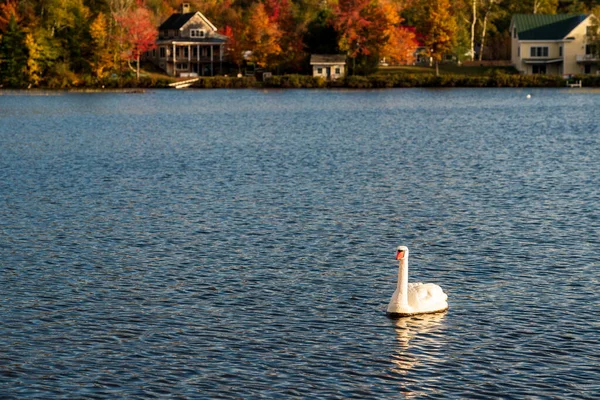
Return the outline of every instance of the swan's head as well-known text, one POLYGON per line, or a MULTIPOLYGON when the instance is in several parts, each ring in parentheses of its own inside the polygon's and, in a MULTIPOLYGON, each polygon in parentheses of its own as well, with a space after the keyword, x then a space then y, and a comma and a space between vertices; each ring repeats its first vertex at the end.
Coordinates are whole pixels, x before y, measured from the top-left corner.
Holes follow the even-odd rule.
POLYGON ((407 247, 405 246, 399 246, 397 247, 396 260, 402 260, 408 257, 409 251, 407 247))

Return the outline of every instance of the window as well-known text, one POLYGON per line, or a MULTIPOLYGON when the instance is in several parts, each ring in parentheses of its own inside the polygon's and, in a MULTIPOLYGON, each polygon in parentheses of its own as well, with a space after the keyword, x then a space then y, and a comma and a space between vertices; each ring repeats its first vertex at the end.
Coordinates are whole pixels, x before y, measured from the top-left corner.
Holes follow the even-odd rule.
POLYGON ((156 57, 156 49, 152 49, 152 56, 155 57, 156 57))
POLYGON ((563 55, 563 47, 561 46, 559 46, 559 57, 562 57, 563 55))
POLYGON ((517 30, 515 26, 513 29, 513 38, 517 38, 517 30))
POLYGON ((531 47, 530 50, 530 56, 533 57, 548 57, 548 47, 546 46, 542 47, 531 47))
POLYGON ((586 74, 590 74, 591 72, 591 65, 587 64, 584 67, 584 73, 586 74))
POLYGON ((589 44, 585 46, 585 54, 588 55, 592 55, 596 53, 595 45, 589 45, 589 44))
POLYGON ((208 48, 206 47, 202 47, 201 50, 201 56, 203 57, 207 57, 208 55, 208 48))
POLYGON ((186 63, 177 63, 176 65, 176 69, 179 70, 187 70, 188 68, 188 64, 186 63))
POLYGON ((318 74, 322 74, 323 69, 321 68, 317 68, 317 72, 318 74))
POLYGON ((203 38, 207 35, 206 34, 205 30, 201 29, 191 29, 190 32, 190 37, 195 38, 203 38))
POLYGON ((517 53, 518 57, 521 57, 520 46, 517 48, 517 53))
POLYGON ((160 58, 165 58, 166 56, 166 51, 165 47, 160 47, 159 52, 160 58))
POLYGON ((197 47, 193 47, 192 50, 192 57, 197 58, 198 56, 198 49, 197 47))
POLYGON ((340 68, 335 68, 335 74, 339 75, 341 72, 340 68))
POLYGON ((546 74, 546 65, 533 65, 532 68, 532 73, 535 74, 546 74))

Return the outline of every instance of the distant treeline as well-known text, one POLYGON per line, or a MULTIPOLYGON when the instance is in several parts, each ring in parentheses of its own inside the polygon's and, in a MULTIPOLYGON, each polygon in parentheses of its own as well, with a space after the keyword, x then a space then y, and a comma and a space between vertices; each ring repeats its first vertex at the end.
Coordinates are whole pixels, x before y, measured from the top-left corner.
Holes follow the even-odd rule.
MULTIPOLYGON (((352 61, 349 65, 351 75, 369 75, 376 71, 382 58, 391 64, 412 63, 417 46, 423 49, 423 55, 437 62, 450 54, 456 62, 468 59, 509 59, 509 39, 508 28, 512 15, 519 13, 600 13, 600 0, 277 0, 190 0, 191 9, 202 12, 219 30, 230 38, 227 46, 228 72, 235 73, 244 69, 248 63, 279 74, 309 74, 309 54, 347 54, 352 61)), ((56 88, 125 85, 134 75, 141 53, 154 45, 158 26, 181 7, 182 0, 0 0, 0 84, 4 87, 49 87, 56 88)))
MULTIPOLYGON (((584 75, 566 79, 558 76, 509 74, 500 72, 494 72, 487 75, 456 75, 448 74, 437 76, 430 74, 378 74, 366 76, 349 76, 344 79, 329 82, 321 77, 295 74, 273 76, 264 80, 259 80, 252 76, 248 77, 228 77, 224 76, 204 77, 192 84, 191 88, 202 89, 236 89, 259 88, 303 89, 324 88, 369 89, 390 88, 438 87, 447 88, 458 87, 485 88, 518 88, 535 87, 556 88, 567 87, 567 84, 581 81, 583 87, 600 87, 600 76, 584 75)), ((100 86, 80 86, 72 89, 98 89, 102 90, 121 89, 169 88, 173 80, 141 77, 139 81, 134 79, 116 80, 109 84, 100 86)))

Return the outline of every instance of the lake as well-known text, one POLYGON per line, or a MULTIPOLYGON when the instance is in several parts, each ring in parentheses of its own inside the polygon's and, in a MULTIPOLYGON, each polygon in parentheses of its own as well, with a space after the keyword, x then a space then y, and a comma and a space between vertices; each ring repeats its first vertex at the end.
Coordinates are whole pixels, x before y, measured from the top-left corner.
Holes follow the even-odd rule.
POLYGON ((0 397, 5 398, 456 398, 597 398, 600 394, 600 122, 600 91, 581 89, 396 89, 367 91, 323 90, 163 90, 129 93, 1 92, 0 105, 0 397), (449 296, 446 313, 393 320, 384 313, 397 283, 396 246, 410 247, 409 280, 438 283, 449 296))

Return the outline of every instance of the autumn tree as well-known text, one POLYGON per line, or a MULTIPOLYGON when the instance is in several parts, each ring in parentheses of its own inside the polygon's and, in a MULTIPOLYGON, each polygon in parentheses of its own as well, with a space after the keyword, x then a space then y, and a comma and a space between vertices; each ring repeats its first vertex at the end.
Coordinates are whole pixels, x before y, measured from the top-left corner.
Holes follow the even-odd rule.
POLYGON ((228 25, 223 29, 222 33, 228 37, 227 44, 227 53, 229 56, 230 61, 238 67, 238 73, 241 73, 241 68, 243 64, 245 59, 244 54, 247 49, 244 43, 245 29, 241 24, 234 27, 228 25))
POLYGON ((34 37, 32 33, 27 33, 25 37, 24 43, 27 50, 26 71, 27 78, 30 84, 34 86, 38 86, 42 79, 43 67, 40 61, 42 48, 36 42, 34 37))
POLYGON ((418 46, 415 33, 405 27, 399 26, 395 26, 390 29, 388 40, 382 50, 381 55, 393 63, 402 64, 412 64, 415 60, 415 53, 418 46))
POLYGON ((238 8, 233 6, 231 0, 225 0, 213 3, 206 11, 206 16, 212 21, 217 21, 220 33, 228 37, 226 48, 230 61, 238 67, 238 72, 241 73, 241 68, 245 60, 244 55, 248 48, 246 42, 247 24, 243 19, 243 14, 238 8))
POLYGON ((381 0, 380 6, 385 18, 382 22, 385 26, 384 35, 384 42, 380 51, 381 55, 393 63, 406 64, 410 64, 414 62, 414 55, 418 45, 415 33, 401 24, 405 21, 400 15, 400 10, 398 6, 390 1, 386 0, 381 0))
POLYGON ((420 30, 424 37, 427 55, 434 60, 436 68, 436 75, 439 75, 439 63, 443 58, 445 54, 449 53, 453 50, 454 42, 454 35, 457 29, 456 23, 450 12, 451 9, 449 0, 427 0, 425 7, 425 13, 426 17, 421 26, 420 30))
POLYGON ((385 37, 387 28, 387 16, 383 14, 378 0, 339 0, 338 4, 334 11, 335 17, 334 24, 339 36, 339 46, 340 50, 344 51, 353 59, 352 74, 360 70, 364 73, 369 73, 377 67, 379 56, 379 52, 387 40, 385 37), (359 67, 357 70, 357 58, 359 58, 359 67))
POLYGON ((110 69, 113 65, 113 57, 110 44, 107 19, 104 13, 99 13, 90 26, 90 33, 92 44, 93 53, 92 60, 92 71, 95 76, 100 79, 105 75, 106 71, 110 69))
POLYGON ((339 46, 342 51, 346 51, 353 60, 354 66, 358 57, 361 61, 363 72, 369 72, 378 65, 381 56, 389 57, 398 62, 410 61, 410 55, 416 47, 413 33, 401 27, 403 20, 400 16, 398 3, 387 0, 340 0, 334 12, 335 16, 334 25, 339 35, 339 46))
POLYGON ((151 50, 156 47, 156 42, 158 33, 149 10, 140 2, 137 7, 130 10, 115 18, 125 33, 124 38, 124 42, 125 46, 123 56, 128 62, 132 61, 136 61, 136 79, 139 80, 140 72, 140 59, 142 54, 147 51, 151 50))
POLYGON ((307 24, 295 18, 292 0, 265 0, 265 9, 269 17, 270 23, 276 25, 280 32, 279 46, 282 50, 275 60, 279 66, 296 72, 300 70, 304 54, 304 44, 302 40, 303 34, 307 24))
POLYGON ((19 25, 22 19, 20 14, 18 11, 18 6, 16 0, 12 0, 0 4, 0 33, 6 32, 9 26, 11 19, 14 19, 17 25, 19 25))
POLYGON ((257 2, 250 7, 249 15, 247 37, 247 43, 252 53, 251 58, 253 62, 262 67, 271 65, 274 57, 280 54, 282 50, 279 43, 281 36, 281 32, 276 23, 270 21, 263 2, 257 2))

